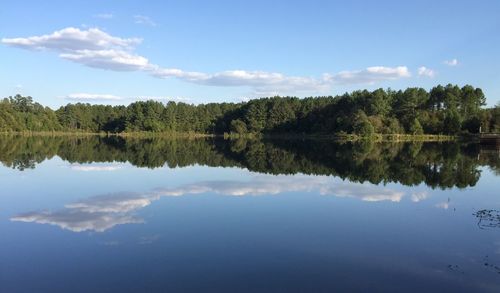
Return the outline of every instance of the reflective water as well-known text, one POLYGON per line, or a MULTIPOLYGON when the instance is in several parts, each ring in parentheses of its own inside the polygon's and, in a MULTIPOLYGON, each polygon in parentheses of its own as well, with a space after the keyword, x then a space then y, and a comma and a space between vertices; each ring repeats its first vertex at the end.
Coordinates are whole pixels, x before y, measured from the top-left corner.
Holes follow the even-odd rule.
POLYGON ((190 140, 146 139, 127 139, 115 137, 13 137, 1 136, 0 146, 0 292, 330 292, 334 291, 385 292, 500 292, 500 162, 498 150, 483 149, 476 145, 424 143, 402 144, 388 143, 338 144, 328 141, 278 140, 274 141, 202 139, 190 140))

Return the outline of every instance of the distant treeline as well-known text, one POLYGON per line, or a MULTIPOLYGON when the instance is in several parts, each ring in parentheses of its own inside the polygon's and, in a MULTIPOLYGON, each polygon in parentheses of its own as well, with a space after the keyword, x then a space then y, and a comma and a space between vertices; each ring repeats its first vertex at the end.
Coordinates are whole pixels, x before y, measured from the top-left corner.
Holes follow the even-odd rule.
POLYGON ((249 133, 262 134, 357 134, 365 137, 375 133, 384 134, 444 134, 455 135, 463 133, 478 133, 481 126, 483 132, 500 132, 500 106, 484 110, 485 98, 482 90, 468 85, 461 87, 450 85, 433 87, 429 92, 422 88, 409 88, 405 90, 378 89, 374 91, 363 90, 336 96, 313 97, 300 99, 295 97, 274 97, 257 99, 239 103, 212 103, 196 105, 172 102, 166 104, 156 101, 139 101, 126 106, 93 105, 80 103, 63 106, 55 111, 34 102, 32 98, 19 95, 3 99, 0 103, 0 132, 29 131, 107 132, 112 133, 137 132, 222 134, 226 133, 245 134, 249 133))

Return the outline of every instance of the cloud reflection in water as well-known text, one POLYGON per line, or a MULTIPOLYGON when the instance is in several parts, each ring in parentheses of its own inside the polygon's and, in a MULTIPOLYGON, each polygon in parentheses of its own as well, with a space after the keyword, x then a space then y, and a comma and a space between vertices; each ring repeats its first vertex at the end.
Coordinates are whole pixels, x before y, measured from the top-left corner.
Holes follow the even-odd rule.
POLYGON ((181 196, 191 194, 213 193, 226 196, 252 196, 275 195, 288 192, 316 192, 322 195, 330 195, 342 197, 356 198, 368 202, 385 201, 399 202, 405 193, 378 186, 355 183, 337 182, 329 177, 291 176, 268 176, 260 175, 252 177, 249 181, 226 180, 201 182, 183 185, 178 187, 157 189, 146 193, 121 193, 102 195, 92 197, 68 204, 62 209, 55 211, 36 211, 20 214, 11 218, 12 221, 29 222, 54 225, 64 229, 76 232, 90 231, 103 232, 117 225, 139 223, 144 223, 144 220, 134 215, 135 212, 149 205, 154 201, 166 196, 181 196))
POLYGON ((102 165, 98 164, 70 164, 69 168, 75 171, 82 171, 86 172, 95 171, 115 171, 121 169, 122 167, 121 165, 115 164, 111 165, 107 164, 102 165))

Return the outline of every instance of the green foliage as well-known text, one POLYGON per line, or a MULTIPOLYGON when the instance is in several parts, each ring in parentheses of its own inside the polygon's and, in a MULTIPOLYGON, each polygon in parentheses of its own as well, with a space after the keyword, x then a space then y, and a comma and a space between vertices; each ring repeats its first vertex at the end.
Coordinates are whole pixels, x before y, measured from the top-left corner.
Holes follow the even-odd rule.
POLYGON ((94 105, 79 103, 65 105, 54 111, 34 102, 32 98, 19 95, 3 99, 0 103, 0 132, 44 131, 97 132, 119 133, 127 132, 182 133, 221 134, 226 133, 281 134, 309 134, 330 135, 340 133, 368 136, 375 133, 388 134, 439 134, 444 133, 454 135, 464 132, 477 133, 480 126, 483 131, 498 131, 500 127, 498 106, 492 109, 482 109, 485 103, 485 98, 482 90, 468 85, 461 87, 449 84, 445 86, 438 85, 428 92, 421 88, 409 88, 403 91, 378 89, 373 91, 363 90, 336 96, 311 97, 302 99, 294 97, 278 97, 255 99, 245 103, 213 103, 196 105, 172 102, 166 104, 155 101, 139 101, 126 106, 116 106, 94 105))
POLYGON ((32 97, 24 97, 20 95, 16 95, 16 96, 3 99, 0 103, 0 131, 4 132, 15 131, 51 131, 60 130, 61 128, 56 116, 52 110, 44 107, 38 103, 34 103, 32 97))
POLYGON ((362 110, 358 110, 355 117, 354 124, 354 133, 362 136, 366 137, 370 136, 374 134, 374 128, 366 115, 362 110))
POLYGON ((415 118, 412 123, 410 127, 410 133, 414 135, 420 135, 424 133, 423 129, 418 119, 416 118, 415 118))
POLYGON ((386 134, 399 134, 404 133, 404 129, 401 126, 398 120, 398 119, 391 117, 392 118, 387 118, 385 121, 385 127, 383 133, 386 134))
POLYGON ((451 110, 446 113, 446 115, 444 123, 444 132, 448 134, 455 134, 459 132, 461 128, 461 122, 459 113, 455 110, 451 110))
POLYGON ((500 133, 500 101, 492 111, 492 115, 491 124, 492 132, 500 133))
POLYGON ((239 134, 243 134, 247 133, 247 127, 245 123, 239 119, 235 119, 237 120, 232 120, 230 125, 231 129, 231 133, 232 132, 239 134))
POLYGON ((248 104, 245 115, 246 120, 248 124, 250 131, 258 133, 262 132, 266 128, 267 114, 267 104, 259 102, 255 100, 251 100, 248 104))

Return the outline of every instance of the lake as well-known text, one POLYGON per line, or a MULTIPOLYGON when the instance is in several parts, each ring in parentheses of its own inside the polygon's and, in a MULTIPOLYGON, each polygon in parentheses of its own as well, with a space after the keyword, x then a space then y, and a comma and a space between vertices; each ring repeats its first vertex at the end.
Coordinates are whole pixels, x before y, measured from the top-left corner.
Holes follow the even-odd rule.
POLYGON ((0 292, 378 292, 500 292, 500 160, 498 150, 483 148, 476 144, 440 143, 338 143, 327 140, 225 140, 217 138, 187 139, 52 136, 0 136, 0 292))

